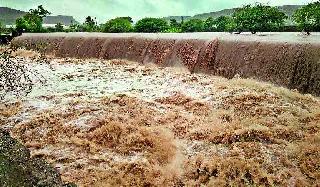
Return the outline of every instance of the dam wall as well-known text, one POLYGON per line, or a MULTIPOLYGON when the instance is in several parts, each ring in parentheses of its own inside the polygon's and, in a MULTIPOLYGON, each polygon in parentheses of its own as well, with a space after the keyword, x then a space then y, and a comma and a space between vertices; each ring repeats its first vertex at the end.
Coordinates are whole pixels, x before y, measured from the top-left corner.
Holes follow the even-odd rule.
POLYGON ((41 51, 59 57, 92 58, 107 59, 125 59, 139 62, 143 64, 152 63, 162 66, 182 66, 188 68, 191 72, 198 73, 204 73, 231 78, 237 75, 243 78, 253 78, 262 81, 269 82, 292 89, 296 89, 303 93, 308 93, 319 96, 320 94, 320 34, 317 33, 310 37, 300 36, 296 33, 269 33, 262 35, 239 35, 224 33, 192 33, 170 34, 144 34, 138 33, 116 34, 90 33, 54 33, 50 34, 25 34, 14 39, 11 44, 41 51))

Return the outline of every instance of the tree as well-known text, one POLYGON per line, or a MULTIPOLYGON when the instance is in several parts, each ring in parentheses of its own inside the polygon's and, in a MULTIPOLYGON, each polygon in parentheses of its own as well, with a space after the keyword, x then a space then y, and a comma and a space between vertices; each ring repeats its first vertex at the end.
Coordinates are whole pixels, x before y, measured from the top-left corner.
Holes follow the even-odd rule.
POLYGON ((87 16, 84 23, 79 29, 80 31, 89 32, 93 32, 98 30, 98 27, 96 22, 95 19, 94 20, 91 16, 87 16))
POLYGON ((211 17, 210 17, 206 19, 204 23, 204 31, 209 32, 215 32, 216 30, 215 22, 213 18, 211 17))
POLYGON ((132 25, 129 19, 124 17, 120 17, 118 18, 112 19, 107 22, 107 23, 103 25, 103 32, 116 33, 122 33, 129 32, 133 30, 132 25))
POLYGON ((310 35, 310 32, 313 31, 320 31, 320 1, 316 1, 318 2, 311 3, 299 9, 295 12, 293 17, 299 28, 300 29, 303 31, 307 32, 308 35, 310 35))
POLYGON ((36 15, 43 19, 45 16, 46 18, 46 16, 51 14, 50 12, 44 9, 42 5, 39 5, 37 9, 30 9, 29 14, 36 15))
POLYGON ((225 27, 225 32, 230 32, 231 33, 235 31, 236 29, 236 24, 233 18, 231 16, 229 20, 226 24, 225 27))
POLYGON ((16 28, 20 33, 23 29, 24 30, 27 32, 40 32, 44 29, 42 28, 43 18, 50 14, 50 12, 44 9, 42 5, 41 5, 36 9, 30 9, 29 12, 22 17, 17 19, 16 22, 16 28))
POLYGON ((96 23, 94 19, 90 16, 88 16, 87 18, 86 16, 85 23, 86 24, 92 27, 95 25, 96 25, 96 23))
POLYGON ((159 18, 143 18, 137 22, 135 26, 135 30, 138 32, 151 33, 163 32, 167 29, 169 28, 167 21, 164 20, 159 18))
POLYGON ((128 20, 131 24, 133 23, 133 19, 132 18, 128 16, 129 17, 119 17, 119 18, 128 20))
POLYGON ((182 26, 182 31, 185 32, 200 32, 204 31, 204 22, 202 20, 198 19, 192 19, 190 20, 185 22, 182 26))
POLYGON ((21 17, 21 18, 16 19, 16 28, 18 31, 22 31, 25 30, 26 32, 28 25, 26 21, 26 20, 21 17))
POLYGON ((223 32, 230 31, 230 27, 233 21, 231 17, 227 16, 222 16, 218 17, 218 18, 214 20, 214 23, 218 32, 223 32))
POLYGON ((55 31, 58 32, 63 32, 64 30, 64 28, 62 24, 61 23, 57 23, 55 26, 55 31))
POLYGON ((170 19, 170 21, 169 28, 164 31, 166 33, 178 33, 182 32, 181 27, 181 23, 177 22, 177 20, 175 19, 170 19))
POLYGON ((173 28, 177 28, 181 27, 181 24, 178 23, 176 19, 170 19, 170 27, 173 28))
POLYGON ((235 11, 233 15, 234 20, 236 27, 236 29, 240 32, 245 31, 249 31, 253 33, 254 34, 259 31, 261 32, 268 31, 275 31, 280 30, 280 28, 284 26, 284 21, 287 17, 284 13, 279 10, 278 8, 264 5, 260 3, 258 3, 254 5, 247 5, 235 11))

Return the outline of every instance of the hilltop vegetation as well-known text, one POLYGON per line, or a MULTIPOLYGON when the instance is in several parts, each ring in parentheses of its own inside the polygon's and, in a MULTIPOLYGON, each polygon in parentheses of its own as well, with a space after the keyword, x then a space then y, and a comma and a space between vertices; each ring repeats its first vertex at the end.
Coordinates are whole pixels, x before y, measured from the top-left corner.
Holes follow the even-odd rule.
MULTIPOLYGON (((198 19, 205 20, 211 17, 215 19, 222 16, 232 16, 232 14, 239 8, 233 8, 231 9, 224 9, 220 11, 218 11, 207 13, 198 14, 193 16, 174 16, 164 17, 164 19, 168 21, 171 19, 175 19, 180 22, 181 22, 181 17, 183 17, 185 21, 192 19, 198 19)), ((291 18, 295 11, 302 7, 302 5, 285 5, 276 7, 277 8, 286 14, 288 17, 287 23, 291 23, 291 18)))

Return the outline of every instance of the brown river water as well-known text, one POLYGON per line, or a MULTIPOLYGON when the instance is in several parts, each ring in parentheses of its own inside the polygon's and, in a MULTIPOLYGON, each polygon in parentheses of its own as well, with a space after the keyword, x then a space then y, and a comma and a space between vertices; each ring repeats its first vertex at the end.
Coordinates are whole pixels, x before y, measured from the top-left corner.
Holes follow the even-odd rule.
POLYGON ((12 135, 30 149, 33 157, 43 157, 60 172, 64 181, 73 182, 80 186, 220 186, 236 185, 245 186, 251 185, 300 186, 319 185, 320 141, 319 137, 320 123, 320 102, 319 98, 254 80, 237 77, 230 79, 204 74, 192 74, 185 68, 159 67, 153 64, 141 64, 124 60, 98 60, 92 59, 84 60, 65 58, 51 58, 48 63, 36 63, 26 57, 24 61, 28 68, 38 72, 46 82, 42 84, 34 77, 35 86, 30 94, 18 99, 9 95, 0 104, 0 125, 10 131, 12 135))

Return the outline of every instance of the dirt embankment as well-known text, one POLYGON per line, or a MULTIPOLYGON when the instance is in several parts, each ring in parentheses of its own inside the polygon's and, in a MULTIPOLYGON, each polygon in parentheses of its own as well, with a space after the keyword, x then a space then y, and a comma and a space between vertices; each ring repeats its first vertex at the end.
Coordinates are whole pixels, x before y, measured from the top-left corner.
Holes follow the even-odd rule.
POLYGON ((290 39, 291 35, 285 36, 289 39, 280 39, 278 35, 272 36, 265 36, 260 38, 256 36, 241 36, 237 37, 232 35, 223 37, 212 34, 212 38, 209 34, 200 35, 192 34, 190 36, 184 35, 148 34, 144 35, 132 34, 107 35, 99 34, 39 34, 35 35, 24 35, 14 40, 14 44, 20 46, 25 46, 32 49, 42 50, 60 57, 94 58, 109 59, 125 59, 144 63, 154 63, 163 66, 185 66, 192 72, 203 72, 230 78, 237 76, 245 78, 254 78, 262 81, 266 81, 270 82, 293 89, 296 89, 303 93, 310 93, 316 95, 320 95, 320 41, 295 37, 293 40, 290 39))

